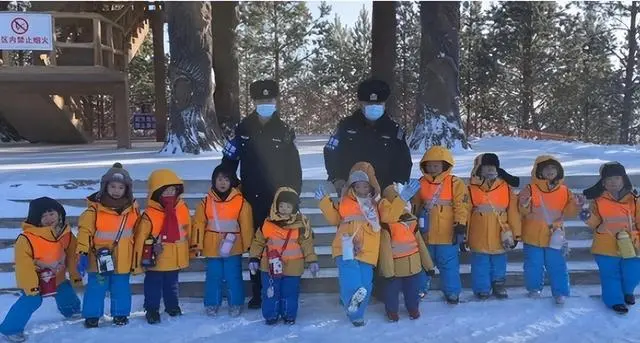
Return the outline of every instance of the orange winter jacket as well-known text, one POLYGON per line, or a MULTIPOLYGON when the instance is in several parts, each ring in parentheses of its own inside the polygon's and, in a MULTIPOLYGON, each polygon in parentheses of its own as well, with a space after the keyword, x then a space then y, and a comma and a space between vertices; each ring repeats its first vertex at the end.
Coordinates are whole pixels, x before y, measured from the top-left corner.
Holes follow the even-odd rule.
POLYGON ((601 196, 595 199, 591 206, 591 211, 592 215, 586 224, 594 230, 593 241, 591 251, 594 254, 613 256, 617 257, 620 256, 617 246, 616 238, 616 234, 621 231, 627 231, 634 240, 636 247, 640 246, 638 240, 640 227, 638 225, 638 220, 640 217, 640 206, 638 206, 638 199, 633 193, 629 193, 619 200, 615 200, 610 193, 605 191, 601 196))

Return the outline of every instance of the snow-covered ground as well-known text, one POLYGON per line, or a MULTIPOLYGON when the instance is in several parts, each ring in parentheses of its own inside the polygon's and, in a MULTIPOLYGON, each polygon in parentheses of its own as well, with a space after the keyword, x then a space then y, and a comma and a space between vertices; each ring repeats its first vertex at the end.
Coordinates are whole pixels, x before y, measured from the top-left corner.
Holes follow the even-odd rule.
MULTIPOLYGON (((421 305, 422 317, 412 322, 401 305, 399 323, 388 323, 383 316, 384 307, 380 302, 370 306, 366 315, 367 326, 355 329, 348 321, 338 304, 336 295, 314 294, 302 294, 297 323, 291 327, 283 324, 272 327, 266 326, 259 311, 246 310, 239 318, 229 318, 224 307, 219 317, 211 318, 204 314, 201 299, 181 299, 181 305, 185 314, 178 318, 170 318, 163 313, 162 324, 149 326, 144 319, 141 296, 134 296, 132 317, 129 325, 124 327, 113 327, 108 319, 104 319, 99 329, 84 330, 81 319, 64 321, 57 312, 53 298, 46 299, 41 307, 33 316, 26 329, 31 342, 70 342, 99 343, 112 341, 123 342, 217 342, 236 343, 259 342, 351 343, 364 342, 370 343, 409 342, 482 342, 499 343, 552 342, 568 342, 574 339, 584 342, 640 342, 637 325, 640 315, 639 309, 634 309, 626 316, 617 315, 605 308, 600 299, 589 296, 598 293, 598 289, 593 287, 573 288, 573 295, 562 308, 555 306, 549 298, 533 300, 525 297, 523 290, 515 289, 510 290, 511 299, 504 301, 469 302, 452 307, 441 301, 438 292, 432 292, 421 305)), ((16 297, 12 295, 0 295, 0 318, 3 318, 16 297)))

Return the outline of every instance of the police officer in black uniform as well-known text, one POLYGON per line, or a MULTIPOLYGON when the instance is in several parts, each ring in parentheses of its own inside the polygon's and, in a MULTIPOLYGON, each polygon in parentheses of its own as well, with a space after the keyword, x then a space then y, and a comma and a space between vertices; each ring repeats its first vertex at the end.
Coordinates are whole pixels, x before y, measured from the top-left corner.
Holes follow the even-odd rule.
POLYGON ((410 152, 405 139, 405 134, 398 124, 391 119, 385 108, 385 102, 390 94, 390 88, 386 82, 374 79, 369 79, 360 84, 358 90, 358 98, 360 106, 355 112, 340 121, 336 130, 324 148, 325 167, 328 174, 328 178, 334 185, 339 195, 352 166, 359 161, 369 162, 374 168, 377 179, 383 189, 394 182, 406 183, 410 177, 412 164, 410 152))
MULTIPOLYGON (((276 98, 278 94, 278 85, 272 80, 259 80, 250 85, 250 94, 256 106, 255 110, 241 121, 235 129, 235 135, 224 148, 222 164, 235 171, 240 163, 241 186, 243 195, 252 206, 255 229, 260 228, 268 214, 277 189, 284 186, 293 188, 300 194, 302 180, 302 176, 299 153, 294 143, 295 137, 294 131, 280 119, 276 106, 276 98)), ((253 296, 248 305, 249 308, 256 309, 261 308, 261 284, 259 275, 251 275, 253 296)))

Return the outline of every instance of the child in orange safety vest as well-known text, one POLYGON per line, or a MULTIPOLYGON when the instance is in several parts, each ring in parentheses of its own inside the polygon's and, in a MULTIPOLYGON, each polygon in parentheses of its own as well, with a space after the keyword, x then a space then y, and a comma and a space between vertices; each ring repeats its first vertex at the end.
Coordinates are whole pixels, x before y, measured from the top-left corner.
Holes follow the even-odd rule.
MULTIPOLYGON (((421 234, 417 227, 417 219, 411 212, 411 205, 405 199, 409 199, 405 187, 398 193, 397 185, 390 185, 384 190, 382 199, 379 204, 380 220, 382 225, 380 251, 378 266, 381 276, 385 278, 384 293, 384 299, 387 318, 391 323, 399 320, 398 310, 400 305, 398 299, 401 289, 403 294, 405 306, 411 319, 416 319, 420 317, 419 304, 420 278, 421 272, 427 272, 430 276, 434 276, 434 266, 421 234)), ((408 194, 414 192, 409 189, 408 194)))
POLYGON ((519 187, 519 178, 512 176, 502 169, 497 155, 490 153, 480 154, 475 158, 469 186, 469 192, 472 207, 470 213, 468 232, 468 244, 472 253, 471 262, 472 289, 477 298, 483 300, 489 298, 491 293, 499 299, 507 298, 507 292, 505 287, 507 263, 507 257, 506 252, 515 248, 521 236, 521 220, 518 205, 518 200, 511 187, 519 187))
POLYGON ((525 284, 531 298, 539 298, 544 284, 544 274, 546 269, 551 285, 551 291, 556 303, 560 305, 564 303, 565 297, 569 296, 569 277, 566 260, 566 255, 568 251, 568 242, 565 237, 564 218, 575 218, 584 200, 583 195, 575 196, 564 183, 564 171, 559 161, 549 155, 542 155, 537 158, 532 169, 531 183, 523 188, 519 195, 520 210, 522 217, 522 235, 524 255, 524 270, 525 284))
POLYGON ((250 249, 250 261, 249 266, 251 274, 261 273, 262 287, 262 312, 266 325, 276 325, 281 318, 287 325, 294 325, 297 316, 301 276, 306 262, 312 275, 316 276, 319 270, 313 244, 313 235, 309 221, 299 210, 299 198, 297 192, 291 188, 281 187, 275 194, 270 213, 256 234, 250 249))
POLYGON ((230 317, 237 317, 241 312, 245 302, 244 286, 242 274, 242 254, 248 250, 251 244, 254 230, 253 225, 252 209, 239 190, 239 181, 233 171, 226 169, 222 164, 213 170, 211 189, 196 209, 193 226, 193 241, 198 251, 202 251, 207 260, 207 267, 205 283, 204 305, 206 312, 209 316, 216 316, 222 303, 223 287, 226 283, 230 317))
POLYGON ((640 207, 638 203, 638 198, 624 167, 618 162, 604 163, 600 168, 600 182, 582 192, 591 202, 591 209, 583 209, 580 214, 580 218, 586 222, 594 231, 591 251, 598 266, 601 284, 602 299, 606 306, 621 314, 629 313, 627 305, 635 305, 634 291, 640 281, 640 228, 639 224, 640 214, 640 207))
POLYGON ((99 319, 104 315, 104 300, 108 290, 111 303, 110 309, 114 324, 119 326, 127 324, 131 309, 131 295, 130 278, 133 256, 133 229, 139 217, 138 205, 133 196, 133 182, 129 174, 120 163, 115 163, 101 179, 100 190, 87 198, 89 208, 83 212, 79 219, 78 245, 76 251, 78 255, 78 272, 82 275, 89 271, 88 280, 83 299, 83 316, 85 320, 84 327, 93 328, 98 327, 99 319))
POLYGON ((59 311, 66 318, 71 318, 80 314, 80 301, 73 288, 82 286, 82 279, 76 271, 76 239, 66 221, 66 212, 60 203, 48 197, 41 197, 30 202, 28 216, 22 225, 23 231, 18 237, 15 244, 15 270, 17 285, 22 294, 9 310, 4 320, 0 325, 0 334, 4 335, 10 342, 21 342, 26 340, 24 329, 31 316, 41 305, 44 297, 54 296, 59 311), (71 283, 65 276, 69 272, 71 283))
POLYGON ((329 224, 339 226, 332 244, 332 253, 338 267, 340 292, 340 299, 352 324, 357 327, 365 325, 364 316, 371 294, 373 279, 373 268, 377 265, 380 247, 380 222, 376 199, 380 197, 380 187, 377 181, 373 167, 368 162, 358 162, 351 169, 348 181, 342 191, 340 203, 335 205, 327 194, 322 185, 316 190, 315 196, 320 202, 319 206, 329 224))
POLYGON ((182 314, 178 299, 179 287, 178 277, 180 269, 188 268, 191 252, 197 250, 197 246, 192 242, 191 225, 191 218, 188 207, 181 196, 184 191, 183 181, 172 171, 168 169, 159 169, 151 173, 148 180, 148 192, 147 207, 135 227, 133 268, 135 275, 145 270, 144 287, 144 308, 146 312, 146 319, 149 324, 155 324, 160 322, 160 300, 164 299, 165 311, 171 318, 182 314))

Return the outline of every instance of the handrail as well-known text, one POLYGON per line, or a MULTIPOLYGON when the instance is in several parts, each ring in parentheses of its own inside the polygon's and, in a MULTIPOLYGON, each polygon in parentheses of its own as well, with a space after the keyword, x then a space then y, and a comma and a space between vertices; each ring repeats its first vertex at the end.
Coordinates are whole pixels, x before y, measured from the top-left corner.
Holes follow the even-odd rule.
POLYGON ((120 25, 113 21, 98 13, 92 12, 37 12, 40 13, 51 14, 54 19, 60 19, 67 18, 71 19, 75 18, 84 19, 97 19, 101 21, 109 24, 118 29, 124 33, 125 29, 120 25))

